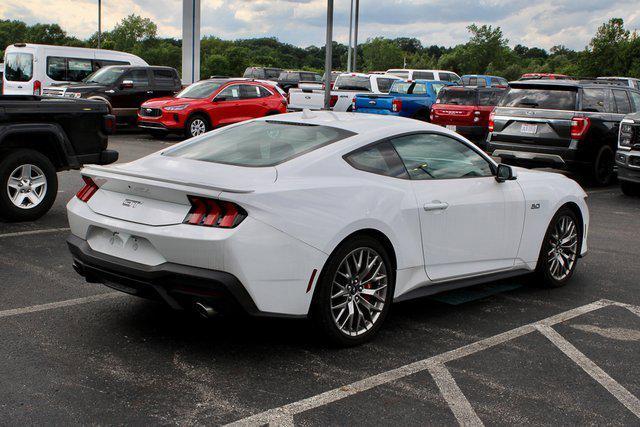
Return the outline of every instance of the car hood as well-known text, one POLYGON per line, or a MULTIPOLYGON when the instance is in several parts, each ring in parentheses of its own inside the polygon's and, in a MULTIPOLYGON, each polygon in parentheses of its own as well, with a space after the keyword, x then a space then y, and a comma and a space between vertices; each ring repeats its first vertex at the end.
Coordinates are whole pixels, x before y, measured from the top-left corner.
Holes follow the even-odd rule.
POLYGON ((166 97, 161 98, 157 98, 151 99, 143 103, 141 107, 152 108, 159 108, 167 106, 171 106, 188 104, 192 104, 195 100, 182 98, 166 97))
POLYGON ((86 92, 93 91, 106 88, 106 85, 94 84, 90 84, 79 82, 79 83, 52 84, 50 87, 61 89, 67 88, 66 89, 71 92, 86 92))

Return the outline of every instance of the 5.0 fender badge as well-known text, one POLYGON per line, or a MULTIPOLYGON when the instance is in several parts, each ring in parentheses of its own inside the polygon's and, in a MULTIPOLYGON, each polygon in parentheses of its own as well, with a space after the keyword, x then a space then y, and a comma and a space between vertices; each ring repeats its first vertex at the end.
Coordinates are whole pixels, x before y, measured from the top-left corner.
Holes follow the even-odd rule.
POLYGON ((122 203, 123 206, 128 207, 135 208, 143 204, 141 203, 143 202, 135 200, 131 199, 125 199, 122 203))

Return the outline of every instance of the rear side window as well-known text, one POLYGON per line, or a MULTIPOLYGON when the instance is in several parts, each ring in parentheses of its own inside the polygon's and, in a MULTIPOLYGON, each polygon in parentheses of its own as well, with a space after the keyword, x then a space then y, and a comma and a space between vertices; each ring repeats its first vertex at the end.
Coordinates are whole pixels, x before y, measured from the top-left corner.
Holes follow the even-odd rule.
POLYGON ((441 104, 454 105, 476 105, 476 92, 473 90, 442 90, 439 94, 438 98, 437 103, 441 104))
POLYGON ((415 80, 419 79, 428 80, 433 80, 435 79, 434 74, 433 72, 415 71, 413 73, 413 79, 415 80))
POLYGON ((188 143, 166 151, 164 155, 215 163, 219 163, 240 166, 261 167, 274 166, 298 156, 356 134, 345 130, 327 126, 302 124, 274 121, 257 121, 243 124, 217 132, 209 133, 188 143))
POLYGON ((605 106, 606 94, 605 89, 583 88, 582 103, 582 111, 589 112, 605 112, 606 110, 605 106))
POLYGON ((632 91, 631 90, 630 94, 633 101, 634 107, 633 111, 635 112, 640 111, 640 93, 632 91))
POLYGON ((267 69, 263 71, 265 72, 266 78, 278 78, 280 74, 281 70, 275 69, 267 69))
POLYGON ((503 107, 537 108, 541 109, 562 110, 576 110, 577 91, 563 88, 554 89, 544 88, 511 88, 501 101, 499 105, 503 107))
POLYGON ((147 70, 133 70, 125 75, 122 80, 129 80, 129 79, 133 81, 133 87, 142 87, 149 86, 149 80, 147 70))
POLYGON ((350 165, 357 169, 368 172, 392 177, 407 178, 408 176, 405 167, 390 143, 384 142, 355 152, 346 156, 345 159, 350 165))
POLYGON ((238 85, 231 85, 222 90, 216 97, 215 99, 222 101, 225 100, 235 100, 240 99, 241 94, 240 93, 240 86, 238 85))
POLYGON ((396 80, 397 79, 385 78, 378 78, 376 79, 379 91, 383 93, 388 93, 392 85, 396 80))
POLYGON ((260 97, 267 97, 272 96, 272 93, 268 90, 265 88, 261 86, 258 86, 259 91, 260 93, 260 97))
POLYGON ((300 80, 303 81, 317 81, 317 75, 313 73, 301 73, 300 76, 300 80))
POLYGON ((33 55, 28 53, 20 53, 15 52, 11 53, 7 53, 5 59, 5 72, 4 76, 6 80, 22 82, 30 81, 33 76, 33 55))
POLYGON ((492 106, 497 105, 502 93, 497 91, 482 91, 478 93, 478 105, 483 106, 492 106))
POLYGON ((177 75, 171 70, 166 70, 154 69, 153 72, 154 79, 156 86, 166 88, 173 88, 177 82, 177 75))
POLYGON ((627 114, 631 112, 631 106, 629 98, 626 91, 620 90, 615 90, 614 88, 613 92, 618 114, 627 114))
POLYGON ((465 77, 463 80, 464 84, 470 86, 486 86, 486 82, 485 79, 476 77, 465 77))

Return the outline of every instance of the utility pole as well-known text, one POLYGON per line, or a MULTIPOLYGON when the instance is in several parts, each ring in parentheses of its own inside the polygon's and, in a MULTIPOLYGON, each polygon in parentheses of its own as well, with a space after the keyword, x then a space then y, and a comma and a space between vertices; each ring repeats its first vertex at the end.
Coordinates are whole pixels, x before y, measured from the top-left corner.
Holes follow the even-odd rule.
POLYGON ((101 47, 101 0, 98 0, 98 49, 102 48, 101 47))
POLYGON ((327 0, 327 20, 325 54, 325 79, 324 83, 325 87, 324 104, 324 109, 329 111, 330 107, 331 85, 332 59, 333 21, 334 0, 327 0))
POLYGON ((353 23, 353 6, 354 0, 351 0, 350 6, 349 23, 349 38, 348 49, 347 68, 347 72, 351 72, 352 66, 352 41, 353 27, 352 29, 353 23))
POLYGON ((357 61, 358 37, 359 15, 359 0, 355 0, 355 17, 354 34, 354 38, 353 61, 353 66, 352 68, 353 72, 357 72, 357 61))

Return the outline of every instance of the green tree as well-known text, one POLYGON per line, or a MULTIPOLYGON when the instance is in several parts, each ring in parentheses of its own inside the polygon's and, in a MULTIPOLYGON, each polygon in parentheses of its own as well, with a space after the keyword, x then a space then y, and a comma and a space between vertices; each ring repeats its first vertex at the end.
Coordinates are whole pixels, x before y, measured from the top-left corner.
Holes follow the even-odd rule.
POLYGON ((624 28, 624 21, 620 18, 613 18, 599 27, 595 36, 591 41, 587 49, 588 54, 583 57, 582 69, 588 76, 613 75, 624 75, 631 65, 633 58, 626 57, 629 50, 630 32, 624 28))
POLYGON ((19 42, 27 42, 27 25, 23 22, 15 20, 0 20, 0 50, 4 51, 8 45, 19 42))
POLYGON ((125 18, 110 31, 104 34, 104 39, 110 41, 114 49, 128 52, 132 52, 135 46, 143 41, 156 38, 157 30, 157 26, 148 18, 143 18, 140 16, 133 14, 125 18))
POLYGON ((57 24, 35 24, 28 29, 27 33, 27 37, 30 42, 34 43, 54 45, 64 45, 68 40, 66 32, 57 24))
POLYGON ((363 55, 363 68, 370 71, 381 70, 402 66, 404 59, 404 53, 397 44, 390 40, 380 37, 368 40, 365 44, 361 46, 363 55))

